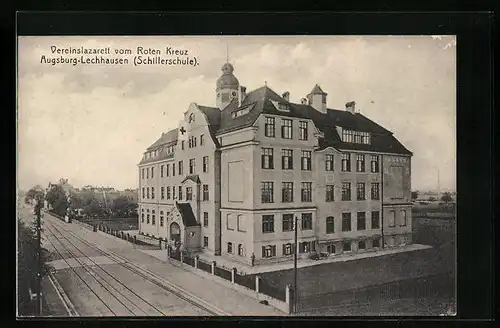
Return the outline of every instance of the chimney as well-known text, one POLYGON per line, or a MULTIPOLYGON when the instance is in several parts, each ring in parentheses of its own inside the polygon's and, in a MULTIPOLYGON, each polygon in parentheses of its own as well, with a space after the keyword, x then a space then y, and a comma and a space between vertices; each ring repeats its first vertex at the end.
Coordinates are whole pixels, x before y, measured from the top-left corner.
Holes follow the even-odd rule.
POLYGON ((346 110, 347 111, 353 114, 355 113, 355 101, 351 101, 345 104, 346 110))
POLYGON ((307 99, 306 98, 302 98, 301 100, 301 104, 307 104, 307 99))
POLYGON ((290 93, 287 91, 282 94, 282 98, 289 102, 289 99, 290 93))

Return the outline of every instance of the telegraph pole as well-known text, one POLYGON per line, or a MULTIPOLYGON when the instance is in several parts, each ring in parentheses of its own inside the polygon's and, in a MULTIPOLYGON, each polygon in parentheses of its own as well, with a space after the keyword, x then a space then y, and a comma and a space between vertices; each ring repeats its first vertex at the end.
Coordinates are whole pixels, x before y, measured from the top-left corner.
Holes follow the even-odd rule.
POLYGON ((294 300, 293 298, 294 306, 294 313, 297 313, 298 309, 298 289, 297 268, 298 246, 298 241, 297 243, 298 235, 298 228, 297 221, 298 223, 297 215, 295 215, 294 218, 294 248, 294 290, 294 300))
POLYGON ((41 317, 42 313, 42 300, 41 296, 42 274, 42 267, 41 244, 41 200, 42 199, 38 198, 35 205, 36 222, 37 242, 38 242, 37 249, 37 291, 36 310, 36 314, 41 317))

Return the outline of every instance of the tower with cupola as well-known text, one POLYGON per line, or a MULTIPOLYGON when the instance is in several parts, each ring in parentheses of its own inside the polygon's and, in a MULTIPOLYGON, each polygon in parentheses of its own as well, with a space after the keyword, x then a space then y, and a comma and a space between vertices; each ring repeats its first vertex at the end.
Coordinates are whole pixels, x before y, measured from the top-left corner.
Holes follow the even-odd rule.
POLYGON ((217 107, 221 110, 225 108, 233 99, 238 99, 239 86, 239 82, 237 78, 233 74, 234 70, 233 66, 227 62, 221 68, 222 72, 222 76, 217 80, 216 85, 216 103, 217 107))

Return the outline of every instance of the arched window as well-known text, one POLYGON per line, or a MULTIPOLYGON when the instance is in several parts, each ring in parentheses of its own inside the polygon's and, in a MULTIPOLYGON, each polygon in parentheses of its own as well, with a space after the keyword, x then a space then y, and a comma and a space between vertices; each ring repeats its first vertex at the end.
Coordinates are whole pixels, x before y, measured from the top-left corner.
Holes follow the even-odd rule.
POLYGON ((232 245, 231 241, 230 243, 229 241, 227 244, 227 253, 230 254, 233 252, 232 245))
POLYGON ((239 244, 238 247, 238 255, 240 256, 244 256, 244 249, 242 244, 239 244))
POLYGON ((335 244, 330 244, 332 245, 328 245, 327 248, 327 252, 331 254, 335 254, 336 252, 336 248, 335 244))

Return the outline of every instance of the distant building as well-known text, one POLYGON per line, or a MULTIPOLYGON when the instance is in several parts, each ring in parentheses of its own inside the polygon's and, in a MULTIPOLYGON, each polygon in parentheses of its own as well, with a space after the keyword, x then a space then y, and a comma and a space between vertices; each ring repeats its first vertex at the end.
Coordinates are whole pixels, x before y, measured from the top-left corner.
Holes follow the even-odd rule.
POLYGON ((222 68, 223 75, 217 80, 215 96, 217 107, 208 107, 192 103, 175 129, 166 132, 146 150, 139 164, 139 228, 141 232, 160 238, 180 242, 185 249, 206 251, 236 261, 249 263, 254 255, 256 264, 292 259, 295 248, 293 227, 294 217, 298 218, 298 250, 305 257, 312 252, 326 252, 336 254, 366 251, 412 243, 411 196, 411 153, 387 130, 356 111, 354 102, 347 103, 345 110, 327 109, 327 95, 317 84, 300 103, 290 103, 288 91, 280 96, 266 85, 248 93, 233 74, 233 66, 227 62, 222 68))

